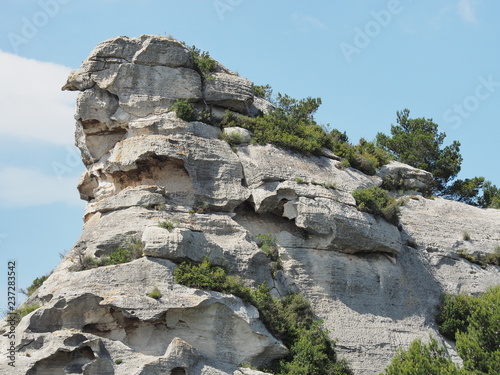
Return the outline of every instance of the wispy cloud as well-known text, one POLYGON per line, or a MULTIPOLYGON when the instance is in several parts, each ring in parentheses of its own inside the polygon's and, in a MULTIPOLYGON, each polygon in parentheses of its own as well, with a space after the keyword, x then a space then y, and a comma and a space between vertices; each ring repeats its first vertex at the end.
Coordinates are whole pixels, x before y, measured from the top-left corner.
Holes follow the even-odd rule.
POLYGON ((477 2, 473 0, 460 0, 457 6, 457 11, 464 21, 471 23, 476 23, 477 21, 476 10, 477 2))
POLYGON ((299 31, 304 32, 310 31, 316 29, 324 30, 327 28, 325 24, 318 19, 310 15, 303 14, 298 12, 294 12, 291 17, 294 24, 299 31))
POLYGON ((6 135, 21 139, 34 139, 61 145, 69 145, 74 143, 74 123, 73 116, 76 97, 76 93, 64 92, 60 90, 70 72, 70 68, 60 65, 25 58, 5 52, 0 50, 0 103, 2 103, 2 120, 0 124, 0 135, 6 135))
POLYGON ((55 203, 63 203, 72 206, 83 206, 83 202, 79 199, 79 195, 76 189, 78 177, 60 177, 44 174, 38 171, 26 168, 7 167, 0 170, 0 178, 2 182, 0 185, 0 207, 7 208, 18 208, 45 205, 55 203))

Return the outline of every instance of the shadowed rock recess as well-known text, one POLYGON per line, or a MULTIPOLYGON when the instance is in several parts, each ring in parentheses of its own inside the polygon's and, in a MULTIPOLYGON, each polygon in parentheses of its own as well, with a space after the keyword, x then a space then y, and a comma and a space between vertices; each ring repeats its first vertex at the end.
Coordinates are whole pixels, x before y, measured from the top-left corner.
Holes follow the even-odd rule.
MULTIPOLYGON (((174 283, 173 271, 182 260, 202 261, 206 256, 251 287, 266 282, 275 297, 300 292, 310 301, 315 311, 337 343, 337 353, 349 361, 356 374, 376 375, 388 365, 396 349, 420 337, 425 340, 431 332, 455 355, 453 347, 439 336, 434 318, 443 292, 479 293, 500 282, 499 268, 492 265, 482 268, 459 257, 457 251, 466 249, 471 253, 491 253, 500 243, 500 210, 480 209, 439 198, 428 200, 419 195, 407 196, 398 227, 357 209, 351 193, 358 188, 382 185, 382 178, 395 173, 406 178, 409 186, 424 187, 429 179, 428 173, 397 163, 384 167, 378 176, 368 176, 356 170, 343 167, 335 155, 317 157, 294 154, 271 145, 262 146, 245 143, 231 146, 221 138, 220 128, 203 122, 180 120, 170 108, 178 98, 191 102, 198 113, 209 111, 217 119, 227 110, 248 115, 269 110, 271 104, 254 96, 252 83, 218 64, 211 77, 204 77, 196 67, 191 53, 183 44, 168 38, 148 35, 137 38, 118 37, 99 44, 78 70, 72 73, 63 89, 80 91, 76 114, 76 141, 86 168, 77 188, 86 202, 83 233, 76 244, 40 288, 25 303, 41 306, 23 318, 17 328, 16 374, 44 375, 73 374, 145 375, 154 374, 263 374, 240 365, 264 366, 288 353, 288 349, 265 328, 255 307, 231 295, 193 289, 174 283), (91 257, 104 257, 134 239, 143 255, 130 262, 81 270, 80 264, 91 257), (257 246, 256 234, 271 234, 277 238, 282 269, 272 270, 268 256, 257 246), (162 294, 158 299, 147 296, 156 286, 162 294), (464 241, 465 230, 471 238, 464 241)), ((2 328, 0 374, 14 373, 4 360, 9 346, 6 328, 2 328)))

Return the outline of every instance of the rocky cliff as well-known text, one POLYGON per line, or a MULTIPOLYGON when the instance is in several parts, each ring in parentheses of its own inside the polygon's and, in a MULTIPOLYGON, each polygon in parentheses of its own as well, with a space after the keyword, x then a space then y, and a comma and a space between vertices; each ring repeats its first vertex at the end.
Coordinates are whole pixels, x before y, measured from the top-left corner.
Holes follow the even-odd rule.
MULTIPOLYGON (((458 250, 487 254, 500 245, 500 210, 481 209, 438 198, 431 200, 418 195, 407 195, 398 227, 357 209, 351 192, 360 187, 379 186, 386 175, 403 175, 408 185, 418 188, 429 184, 429 173, 394 162, 382 168, 377 176, 368 176, 354 169, 341 167, 338 157, 325 151, 324 156, 305 156, 288 152, 271 145, 261 146, 247 143, 249 134, 243 129, 224 130, 243 133, 241 144, 231 145, 222 139, 220 128, 201 121, 181 121, 170 108, 178 98, 190 101, 198 113, 210 113, 217 119, 227 110, 249 115, 267 111, 272 105, 254 95, 253 84, 219 64, 208 79, 198 70, 189 49, 177 41, 162 37, 144 36, 138 39, 118 37, 99 44, 79 69, 69 77, 64 89, 80 91, 76 114, 76 141, 87 169, 78 186, 82 199, 87 200, 83 233, 72 250, 26 303, 41 306, 23 318, 17 328, 16 374, 114 374, 118 375, 175 374, 256 374, 260 372, 240 367, 242 363, 259 366, 286 355, 289 350, 265 328, 255 307, 231 295, 185 287, 174 282, 173 271, 182 260, 200 261, 207 257, 253 287, 266 282, 276 297, 300 291, 310 302, 332 337, 337 339, 337 352, 349 360, 356 374, 377 375, 389 363, 397 347, 407 345, 417 337, 439 336, 434 317, 443 292, 477 293, 500 282, 499 267, 482 268, 459 257, 458 250), (131 242, 139 246, 139 258, 126 263, 92 268, 84 266, 87 261, 104 257, 131 242), (276 271, 255 240, 257 234, 272 234, 277 238, 282 269, 276 271), (161 291, 161 299, 147 296, 156 287, 161 291), (464 230, 471 239, 464 240, 464 230)), ((6 327, 0 341, 2 356, 9 350, 6 327)), ((0 373, 14 373, 2 360, 0 373)), ((453 346, 440 339, 454 355, 453 346)))

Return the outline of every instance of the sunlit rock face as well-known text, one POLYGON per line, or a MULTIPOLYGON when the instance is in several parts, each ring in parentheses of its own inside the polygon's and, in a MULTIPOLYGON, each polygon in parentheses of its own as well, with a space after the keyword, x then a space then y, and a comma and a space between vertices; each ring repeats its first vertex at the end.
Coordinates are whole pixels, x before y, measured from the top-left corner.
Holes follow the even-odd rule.
MULTIPOLYGON (((221 265, 251 287, 266 283, 277 297, 300 291, 310 302, 337 344, 337 352, 349 360, 356 374, 376 375, 388 365, 398 346, 406 346, 415 338, 439 337, 434 318, 443 292, 478 293, 500 282, 499 267, 489 266, 484 269, 458 257, 458 250, 487 253, 500 246, 500 210, 484 210, 442 199, 428 200, 419 195, 407 196, 398 227, 358 209, 351 194, 356 188, 378 186, 391 175, 402 179, 409 190, 426 190, 433 179, 428 173, 397 163, 390 164, 371 177, 351 168, 343 168, 337 156, 325 151, 324 156, 301 156, 273 146, 252 145, 245 129, 230 129, 242 136, 243 143, 231 146, 221 138, 221 128, 202 121, 181 121, 170 108, 179 98, 192 102, 197 112, 221 116, 226 110, 250 116, 273 109, 270 103, 254 96, 253 84, 218 64, 210 80, 197 70, 189 49, 173 39, 146 35, 137 39, 118 37, 99 44, 78 70, 71 74, 63 89, 80 91, 76 113, 76 142, 87 168, 77 187, 86 203, 83 233, 67 256, 25 304, 37 304, 41 307, 25 317, 16 329, 16 374, 124 374, 263 374, 240 365, 262 366, 287 355, 288 349, 266 329, 256 308, 234 296, 188 288, 175 283, 173 273, 179 263, 185 260, 199 262, 208 257, 213 264, 221 265), (85 257, 103 257, 131 240, 139 245, 140 257, 132 262, 83 270, 78 269, 85 257), (256 234, 273 234, 277 239, 283 269, 272 273, 269 258, 257 247, 256 234), (163 294, 158 300, 147 296, 156 286, 163 294), (469 232, 471 240, 463 241, 463 231, 469 232)), ((5 331, 0 338, 1 353, 7 352, 10 344, 5 331)), ((0 373, 13 373, 8 364, 1 360, 0 373)))

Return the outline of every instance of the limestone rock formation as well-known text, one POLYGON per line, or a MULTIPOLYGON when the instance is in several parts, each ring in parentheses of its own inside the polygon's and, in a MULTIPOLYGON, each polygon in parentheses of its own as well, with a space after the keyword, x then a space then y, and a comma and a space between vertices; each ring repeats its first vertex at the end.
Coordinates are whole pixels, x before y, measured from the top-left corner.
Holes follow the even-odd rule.
MULTIPOLYGON (((174 283, 173 272, 181 260, 200 261, 207 257, 253 287, 266 282, 276 297, 299 291, 309 300, 337 343, 337 352, 349 360, 356 374, 371 375, 382 371, 400 345, 407 345, 417 337, 439 336, 434 317, 443 292, 480 292, 500 282, 500 269, 491 265, 483 269, 459 257, 457 251, 492 252, 500 243, 500 210, 480 209, 441 199, 430 200, 418 195, 407 196, 398 227, 357 209, 351 192, 360 187, 380 186, 389 176, 399 176, 407 183, 406 190, 425 190, 431 179, 428 173, 397 163, 388 164, 374 177, 340 165, 339 158, 326 150, 323 156, 302 156, 275 147, 250 144, 247 131, 235 129, 227 131, 240 134, 242 143, 231 146, 221 138, 220 128, 203 122, 180 120, 169 107, 178 99, 187 99, 198 110, 221 114, 226 110, 247 114, 270 111, 271 104, 253 95, 253 84, 218 64, 212 79, 205 78, 196 68, 190 51, 179 42, 165 37, 143 36, 138 39, 119 37, 100 43, 78 70, 72 73, 63 89, 80 91, 76 114, 76 140, 86 167, 77 189, 86 203, 83 232, 74 247, 27 303, 41 306, 23 318, 17 329, 17 374, 143 375, 156 374, 264 374, 241 365, 263 366, 286 355, 289 350, 264 327, 256 308, 234 296, 193 289, 174 283), (109 254, 130 241, 138 245, 139 258, 127 263, 82 270, 84 261, 109 254), (258 248, 255 235, 270 233, 277 237, 283 269, 273 274, 268 256, 258 248), (156 286, 162 293, 158 299, 147 296, 156 286), (470 240, 463 240, 463 231, 470 233, 470 240)), ((0 342, 2 356, 9 349, 5 327, 0 342)), ((12 373, 6 363, 1 362, 0 373, 12 373)))

